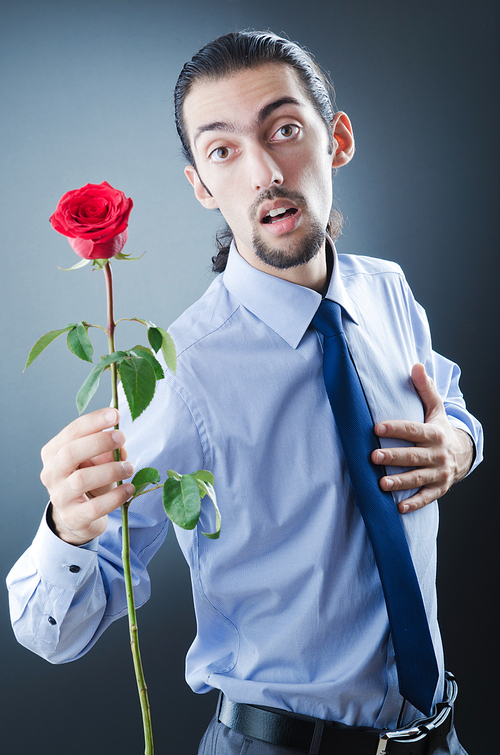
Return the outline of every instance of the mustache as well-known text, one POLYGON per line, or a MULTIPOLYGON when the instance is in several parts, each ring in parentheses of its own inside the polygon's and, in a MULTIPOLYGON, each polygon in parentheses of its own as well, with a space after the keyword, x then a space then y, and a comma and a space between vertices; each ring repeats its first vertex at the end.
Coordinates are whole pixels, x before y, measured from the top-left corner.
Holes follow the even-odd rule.
POLYGON ((307 205, 307 199, 299 192, 288 189, 285 187, 277 186, 261 191, 252 204, 249 211, 250 217, 253 220, 257 218, 259 209, 263 202, 281 198, 282 199, 287 199, 294 203, 299 208, 304 209, 307 205))

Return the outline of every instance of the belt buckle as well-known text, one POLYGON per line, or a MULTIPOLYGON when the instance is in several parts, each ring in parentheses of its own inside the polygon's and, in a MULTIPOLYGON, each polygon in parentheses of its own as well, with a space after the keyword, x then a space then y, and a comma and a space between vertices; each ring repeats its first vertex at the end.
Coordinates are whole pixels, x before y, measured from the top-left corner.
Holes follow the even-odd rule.
MULTIPOLYGON (((375 755, 389 755, 391 750, 390 743, 395 740, 402 740, 402 744, 406 743, 410 744, 420 741, 434 730, 443 726, 448 718, 451 714, 453 703, 457 695, 457 685, 453 678, 451 678, 451 693, 447 702, 443 704, 441 709, 431 720, 411 728, 392 731, 387 731, 379 735, 379 743, 375 755)), ((451 728, 451 719, 448 725, 448 733, 451 728)))
POLYGON ((427 732, 422 732, 421 728, 417 726, 412 728, 392 731, 387 731, 379 735, 379 742, 376 753, 375 755, 388 755, 389 750, 387 749, 390 745, 391 740, 406 738, 409 742, 413 742, 417 741, 427 734, 427 732))

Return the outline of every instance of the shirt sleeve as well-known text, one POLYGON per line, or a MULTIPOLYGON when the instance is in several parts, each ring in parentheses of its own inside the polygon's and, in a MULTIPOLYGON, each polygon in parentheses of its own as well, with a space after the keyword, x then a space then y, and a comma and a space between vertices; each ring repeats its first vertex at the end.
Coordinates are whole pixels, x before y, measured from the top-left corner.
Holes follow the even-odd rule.
POLYGON ((454 428, 464 430, 472 440, 474 458, 468 475, 480 464, 483 458, 483 431, 480 423, 467 409, 459 384, 460 374, 460 368, 454 363, 437 353, 433 351, 434 377, 438 391, 443 399, 446 413, 450 422, 454 428))
MULTIPOLYGON (((59 539, 50 529, 45 516, 31 545, 14 566, 7 578, 12 623, 18 642, 53 663, 62 663, 76 659, 89 650, 110 623, 127 612, 121 557, 121 510, 109 515, 107 529, 99 538, 81 547, 70 545, 59 539)), ((126 448, 136 471, 147 466, 157 467, 164 482, 167 469, 175 469, 182 474, 203 468, 204 452, 202 441, 203 427, 195 408, 172 375, 158 383, 156 394, 148 410, 132 424, 125 402, 120 402, 121 428, 127 437, 126 448)), ((140 606, 150 597, 150 584, 147 565, 166 537, 168 522, 162 505, 161 490, 139 496, 131 505, 129 511, 131 558, 136 606, 140 606)))
POLYGON ((459 385, 461 371, 457 364, 433 350, 431 344, 431 335, 426 313, 422 306, 416 302, 405 280, 406 294, 406 299, 415 339, 415 344, 418 357, 425 367, 428 375, 432 378, 443 401, 447 416, 453 427, 463 430, 470 436, 474 450, 474 460, 468 474, 472 472, 483 459, 483 431, 480 422, 467 410, 465 401, 459 385))

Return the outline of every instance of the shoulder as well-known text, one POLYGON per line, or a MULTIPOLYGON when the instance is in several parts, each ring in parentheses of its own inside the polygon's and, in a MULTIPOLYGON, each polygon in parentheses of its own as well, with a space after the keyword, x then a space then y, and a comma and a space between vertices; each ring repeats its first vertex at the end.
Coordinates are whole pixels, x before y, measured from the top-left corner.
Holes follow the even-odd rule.
POLYGON ((396 262, 361 255, 339 254, 337 258, 343 279, 353 276, 395 275, 404 278, 404 274, 402 268, 396 262))
POLYGON ((377 303, 381 300, 388 303, 397 299, 405 300, 411 293, 402 268, 396 262, 366 256, 350 255, 338 255, 338 261, 341 279, 346 290, 356 300, 367 298, 371 303, 377 303))
POLYGON ((193 304, 169 327, 169 331, 176 345, 178 357, 194 345, 216 334, 232 317, 239 308, 239 303, 231 295, 223 284, 223 276, 219 275, 211 284, 204 295, 193 304))
POLYGON ((393 319, 408 317, 412 318, 415 314, 421 317, 423 312, 415 300, 402 268, 396 262, 366 256, 348 255, 339 255, 338 260, 341 280, 346 291, 360 312, 366 312, 371 318, 375 311, 393 319))

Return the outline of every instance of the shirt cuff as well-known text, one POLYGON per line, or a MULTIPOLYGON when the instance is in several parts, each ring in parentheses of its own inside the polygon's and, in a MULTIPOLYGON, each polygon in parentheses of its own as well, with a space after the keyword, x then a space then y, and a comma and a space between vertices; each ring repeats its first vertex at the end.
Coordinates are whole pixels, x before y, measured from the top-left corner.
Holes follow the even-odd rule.
POLYGON ((32 545, 32 558, 39 574, 46 581, 61 588, 75 591, 87 578, 90 572, 96 568, 97 560, 97 550, 98 538, 82 547, 69 544, 60 539, 50 528, 47 521, 48 506, 32 545))

